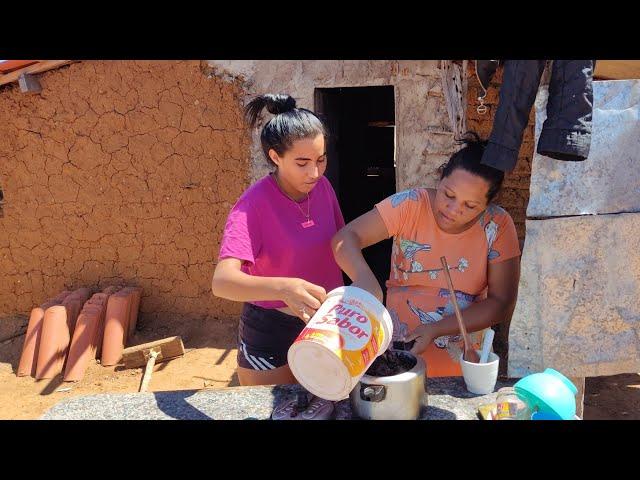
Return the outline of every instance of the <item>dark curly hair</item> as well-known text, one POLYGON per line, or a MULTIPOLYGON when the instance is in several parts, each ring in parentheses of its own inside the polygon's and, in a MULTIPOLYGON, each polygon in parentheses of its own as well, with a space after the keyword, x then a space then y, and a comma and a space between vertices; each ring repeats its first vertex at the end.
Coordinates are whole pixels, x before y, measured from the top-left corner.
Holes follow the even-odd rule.
POLYGON ((487 195, 488 202, 491 202, 496 196, 500 190, 504 179, 504 172, 487 165, 481 164, 483 154, 488 142, 485 140, 481 140, 478 134, 474 132, 467 132, 462 139, 457 140, 457 144, 464 144, 464 147, 452 155, 448 161, 439 168, 440 178, 441 180, 447 177, 456 169, 463 169, 486 180, 490 186, 487 195))

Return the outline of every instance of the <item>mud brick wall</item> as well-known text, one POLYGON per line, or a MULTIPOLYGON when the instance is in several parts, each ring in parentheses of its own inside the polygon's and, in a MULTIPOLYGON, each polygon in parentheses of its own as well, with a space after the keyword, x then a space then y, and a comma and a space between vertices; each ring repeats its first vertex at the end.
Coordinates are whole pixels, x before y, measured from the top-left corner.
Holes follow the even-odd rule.
POLYGON ((213 298, 209 288, 224 223, 229 209, 248 185, 249 141, 241 116, 242 87, 237 83, 204 75, 199 61, 142 62, 138 61, 84 61, 39 75, 43 93, 36 95, 22 94, 16 84, 0 88, 0 186, 4 195, 3 214, 0 218, 0 320, 28 313, 32 307, 62 290, 86 286, 102 287, 117 283, 143 286, 141 325, 149 321, 185 321, 191 317, 223 318, 238 311, 238 305, 213 298))
MULTIPOLYGON (((531 163, 534 152, 534 137, 535 119, 533 107, 525 130, 517 164, 513 171, 506 174, 502 190, 495 201, 508 211, 514 220, 520 242, 522 248, 525 236, 525 227, 526 211, 529 199, 529 188, 531 172, 531 163)), ((467 129, 475 131, 484 139, 488 139, 491 132, 499 96, 499 89, 502 82, 503 69, 500 65, 493 78, 484 101, 489 110, 483 115, 478 114, 476 109, 479 104, 477 99, 482 89, 475 75, 475 69, 474 62, 469 62, 469 67, 467 72, 468 84, 467 111, 467 129)))

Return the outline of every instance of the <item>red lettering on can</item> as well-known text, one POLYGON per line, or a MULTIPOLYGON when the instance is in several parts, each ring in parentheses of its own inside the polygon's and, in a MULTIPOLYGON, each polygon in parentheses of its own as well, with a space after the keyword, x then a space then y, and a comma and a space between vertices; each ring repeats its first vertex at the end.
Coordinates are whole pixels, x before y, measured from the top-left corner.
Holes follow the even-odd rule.
POLYGON ((337 324, 339 328, 348 329, 350 329, 351 325, 352 325, 350 321, 345 318, 345 319, 342 320, 337 324))
POLYGON ((366 337, 370 336, 364 331, 362 330, 357 334, 358 338, 366 337))
POLYGON ((363 360, 366 366, 367 363, 368 364, 370 356, 369 357, 369 353, 367 349, 365 349, 361 352, 363 360))

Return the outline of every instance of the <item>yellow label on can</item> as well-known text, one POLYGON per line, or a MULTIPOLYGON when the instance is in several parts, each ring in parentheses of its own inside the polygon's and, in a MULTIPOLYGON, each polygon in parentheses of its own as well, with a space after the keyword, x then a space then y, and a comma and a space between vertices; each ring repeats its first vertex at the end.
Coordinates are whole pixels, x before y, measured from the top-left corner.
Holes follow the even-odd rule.
POLYGON ((348 298, 340 301, 334 305, 321 317, 315 317, 300 334, 296 341, 307 340, 320 344, 334 352, 344 363, 352 377, 357 377, 364 373, 376 357, 384 340, 384 331, 378 319, 365 308, 362 303, 355 299, 348 298))

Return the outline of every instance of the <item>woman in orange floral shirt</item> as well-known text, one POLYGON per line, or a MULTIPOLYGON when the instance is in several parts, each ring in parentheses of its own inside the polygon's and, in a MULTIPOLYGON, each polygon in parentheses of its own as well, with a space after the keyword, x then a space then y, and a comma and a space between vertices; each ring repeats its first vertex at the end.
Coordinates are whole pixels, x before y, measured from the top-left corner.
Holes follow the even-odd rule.
POLYGON ((411 352, 424 356, 428 376, 460 376, 461 372, 458 359, 462 350, 462 342, 440 257, 445 256, 449 265, 458 303, 463 311, 465 324, 476 346, 480 343, 483 331, 491 326, 509 320, 516 302, 520 270, 519 263, 520 249, 513 220, 505 210, 491 203, 501 186, 505 173, 480 163, 486 143, 478 139, 471 140, 444 165, 437 189, 417 188, 397 193, 377 204, 372 210, 349 223, 334 236, 332 244, 337 262, 353 281, 353 285, 365 289, 382 300, 382 289, 362 256, 361 249, 393 236, 390 278, 386 281, 387 297, 386 306, 394 321, 394 339, 416 340, 411 352))

